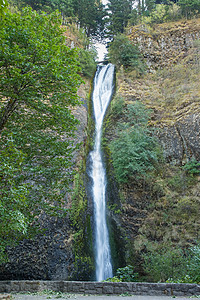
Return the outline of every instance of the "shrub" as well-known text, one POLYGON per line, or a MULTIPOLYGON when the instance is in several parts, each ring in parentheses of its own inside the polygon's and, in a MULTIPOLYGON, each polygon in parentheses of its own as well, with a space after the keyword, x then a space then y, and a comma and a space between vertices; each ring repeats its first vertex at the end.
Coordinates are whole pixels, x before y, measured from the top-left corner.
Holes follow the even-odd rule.
POLYGON ((93 76, 96 69, 96 65, 95 60, 96 56, 96 52, 92 50, 88 50, 80 49, 79 52, 79 61, 81 69, 82 74, 87 77, 89 77, 89 78, 93 76))
POLYGON ((144 263, 143 264, 144 271, 148 274, 148 279, 157 282, 159 281, 164 282, 170 278, 173 278, 174 281, 178 279, 179 278, 183 278, 187 273, 187 261, 182 250, 180 249, 175 249, 173 248, 169 249, 165 248, 164 250, 160 251, 152 250, 145 254, 143 254, 144 263))
POLYGON ((183 168, 187 173, 192 175, 196 175, 200 174, 200 162, 195 160, 194 158, 192 159, 183 166, 183 168))
POLYGON ((112 101, 111 104, 112 115, 115 117, 119 117, 122 113, 123 109, 125 105, 125 102, 123 97, 119 95, 116 95, 112 101))
POLYGON ((152 249, 147 253, 143 255, 144 262, 143 264, 144 270, 147 274, 149 278, 147 278, 156 282, 161 281, 173 282, 182 283, 200 283, 200 242, 198 244, 192 247, 187 251, 183 252, 183 250, 175 248, 170 248, 166 250, 166 248, 160 251, 157 251, 152 249))
POLYGON ((135 273, 134 271, 134 267, 130 265, 128 265, 122 268, 118 268, 116 273, 116 277, 120 279, 121 282, 132 282, 137 281, 138 273, 135 273))
POLYGON ((188 272, 191 280, 196 283, 200 283, 200 243, 199 243, 191 248, 190 249, 190 257, 188 263, 188 272))
POLYGON ((157 145, 155 138, 148 135, 143 129, 139 128, 136 129, 133 128, 122 131, 119 138, 111 142, 111 149, 112 157, 117 179, 121 183, 125 183, 131 178, 135 177, 140 178, 146 174, 146 172, 151 171, 155 169, 155 164, 158 160, 157 145))
POLYGON ((155 170, 156 164, 159 158, 159 151, 156 139, 152 135, 151 130, 147 128, 150 113, 141 102, 137 101, 133 104, 128 105, 125 113, 126 123, 119 123, 119 136, 115 140, 111 141, 110 146, 113 163, 117 180, 121 183, 125 183, 131 178, 141 178, 145 176, 147 172, 155 170))
POLYGON ((133 69, 137 70, 140 74, 144 73, 145 69, 145 64, 142 57, 137 45, 132 45, 131 43, 125 35, 121 34, 115 37, 110 46, 108 50, 108 56, 110 61, 118 67, 122 66, 122 65, 126 68, 133 69))
POLYGON ((145 108, 145 106, 139 101, 135 101, 134 104, 128 104, 127 107, 127 113, 128 121, 130 125, 136 125, 136 124, 141 126, 145 126, 145 128, 147 124, 150 116, 151 110, 145 108))

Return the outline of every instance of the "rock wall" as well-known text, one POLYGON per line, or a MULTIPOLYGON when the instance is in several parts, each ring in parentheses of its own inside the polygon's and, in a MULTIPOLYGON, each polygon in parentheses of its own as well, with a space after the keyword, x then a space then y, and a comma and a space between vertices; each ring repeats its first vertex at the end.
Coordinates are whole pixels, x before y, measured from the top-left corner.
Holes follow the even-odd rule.
POLYGON ((171 162, 175 164, 181 165, 187 162, 189 159, 194 158, 198 161, 200 160, 200 130, 199 132, 200 124, 200 113, 195 113, 197 114, 192 114, 187 116, 183 119, 170 127, 165 127, 161 129, 158 135, 163 148, 164 155, 167 162, 171 162))
POLYGON ((158 24, 154 25, 156 27, 149 27, 145 24, 132 27, 128 29, 128 35, 130 39, 134 44, 138 44, 140 50, 143 54, 146 61, 149 69, 152 70, 169 66, 179 61, 186 56, 188 51, 194 44, 194 42, 200 38, 200 19, 193 19, 195 20, 182 21, 162 24, 158 24))
POLYGON ((46 290, 50 290, 58 292, 69 293, 94 294, 99 295, 103 294, 110 295, 121 295, 126 294, 135 295, 172 296, 185 296, 200 295, 200 285, 196 284, 183 284, 161 283, 145 283, 129 282, 127 283, 123 282, 119 283, 105 282, 81 282, 53 281, 0 281, 0 292, 4 292, 8 293, 13 292, 36 292, 46 290))

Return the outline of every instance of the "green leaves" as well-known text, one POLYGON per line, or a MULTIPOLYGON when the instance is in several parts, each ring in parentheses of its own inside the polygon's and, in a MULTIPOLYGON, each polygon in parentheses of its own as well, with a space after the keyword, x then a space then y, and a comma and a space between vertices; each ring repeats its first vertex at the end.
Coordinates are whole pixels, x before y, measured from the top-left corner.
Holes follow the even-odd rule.
POLYGON ((154 166, 158 158, 156 151, 156 143, 154 138, 150 136, 142 129, 132 129, 123 130, 118 139, 114 140, 111 144, 111 148, 113 161, 113 164, 116 170, 116 175, 119 182, 128 182, 129 179, 143 175, 145 175, 147 171, 152 171, 156 167, 154 166))
POLYGON ((0 259, 3 258, 3 252, 7 246, 26 236, 30 236, 33 230, 30 226, 42 214, 47 214, 59 216, 66 214, 66 194, 73 176, 73 151, 79 146, 74 143, 75 130, 78 123, 72 113, 73 107, 81 103, 77 95, 77 90, 82 81, 79 73, 77 49, 68 49, 61 27, 61 19, 58 12, 48 15, 40 14, 27 8, 20 13, 13 14, 8 13, 0 24, 0 130, 1 134, 0 149, 0 177, 1 183, 0 202, 0 218, 3 225, 0 230, 0 259))
POLYGON ((118 67, 122 65, 126 68, 132 69, 133 70, 137 70, 141 75, 145 70, 145 65, 139 50, 137 46, 132 45, 131 43, 125 35, 121 34, 120 34, 115 37, 110 46, 108 50, 108 52, 109 60, 118 67))
POLYGON ((128 265, 122 268, 118 268, 116 274, 116 275, 120 280, 122 282, 132 282, 137 281, 138 274, 134 271, 134 267, 130 265, 128 265))
POLYGON ((5 15, 7 10, 8 4, 7 0, 0 0, 0 17, 5 15))
POLYGON ((194 158, 192 159, 183 166, 183 169, 188 173, 192 175, 196 175, 200 174, 200 162, 195 160, 194 158))
POLYGON ((37 101, 42 100, 43 109, 48 112, 51 110, 50 102, 53 97, 49 97, 50 93, 54 92, 54 96, 59 100, 58 104, 65 106, 66 104, 75 105, 79 102, 76 94, 77 86, 82 82, 77 73, 78 70, 76 50, 70 50, 65 44, 64 37, 60 28, 60 20, 57 12, 49 16, 37 14, 29 9, 25 9, 21 14, 15 14, 6 16, 4 21, 0 27, 0 39, 1 43, 0 50, 0 68, 1 72, 0 87, 1 92, 0 97, 6 97, 8 100, 3 102, 0 108, 0 114, 5 121, 0 123, 0 130, 2 130, 11 114, 18 107, 24 102, 29 108, 37 101), (68 103, 65 102, 68 97, 68 103))
POLYGON ((106 26, 107 34, 108 38, 112 38, 118 34, 123 33, 130 17, 130 15, 132 8, 133 1, 131 0, 110 0, 108 4, 108 11, 107 28, 106 26))
POLYGON ((146 253, 143 254, 143 267, 148 276, 148 279, 155 282, 161 281, 161 282, 165 281, 169 282, 186 283, 200 283, 200 245, 198 241, 197 245, 191 247, 187 250, 183 251, 182 249, 173 247, 171 245, 167 245, 166 249, 162 250, 157 250, 151 249, 146 253))
POLYGON ((26 233, 28 225, 27 215, 26 211, 28 203, 27 198, 28 192, 28 188, 27 184, 21 182, 22 168, 24 161, 25 157, 21 150, 16 149, 11 135, 6 142, 4 139, 5 145, 1 148, 3 148, 0 153, 0 187, 1 185, 0 194, 0 218, 1 222, 0 231, 0 259, 5 258, 3 254, 6 246, 12 242, 15 243, 18 235, 26 233))
POLYGON ((115 170, 115 172, 118 182, 125 183, 129 180, 135 178, 139 179, 146 176, 147 172, 155 170, 159 157, 159 152, 157 143, 156 139, 152 136, 151 131, 147 128, 147 124, 149 117, 149 111, 139 102, 135 102, 134 104, 128 105, 127 110, 126 116, 127 118, 126 123, 121 123, 118 130, 118 138, 114 139, 110 144, 111 153, 115 170))

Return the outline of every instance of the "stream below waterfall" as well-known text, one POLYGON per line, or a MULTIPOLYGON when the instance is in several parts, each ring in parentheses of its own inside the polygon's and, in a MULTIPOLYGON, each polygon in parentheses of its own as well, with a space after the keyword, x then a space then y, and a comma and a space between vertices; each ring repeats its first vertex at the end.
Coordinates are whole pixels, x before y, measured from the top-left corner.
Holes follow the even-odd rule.
POLYGON ((114 66, 111 64, 104 66, 98 65, 96 73, 94 79, 94 85, 92 97, 93 106, 95 122, 95 132, 94 149, 90 152, 91 164, 91 171, 90 176, 92 180, 92 194, 94 206, 95 238, 95 250, 96 272, 96 280, 99 281, 105 280, 113 275, 112 269, 110 245, 109 242, 109 235, 106 220, 106 174, 102 158, 101 145, 101 140, 103 120, 108 106, 111 100, 113 92, 114 84, 114 66))

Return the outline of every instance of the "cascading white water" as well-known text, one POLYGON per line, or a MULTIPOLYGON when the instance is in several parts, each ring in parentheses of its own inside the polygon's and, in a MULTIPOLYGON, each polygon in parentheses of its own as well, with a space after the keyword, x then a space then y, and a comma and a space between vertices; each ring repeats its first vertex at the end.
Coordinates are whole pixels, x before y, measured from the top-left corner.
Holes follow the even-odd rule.
POLYGON ((112 269, 110 248, 108 230, 106 222, 106 176, 105 171, 102 160, 101 149, 101 138, 102 126, 105 113, 112 96, 113 90, 114 68, 113 64, 109 64, 105 66, 99 66, 95 75, 94 82, 94 86, 92 98, 94 110, 95 124, 95 139, 94 150, 90 153, 91 157, 91 177, 93 181, 93 185, 92 187, 94 207, 95 229, 95 238, 96 260, 96 280, 101 281, 113 276, 112 275, 112 269))

